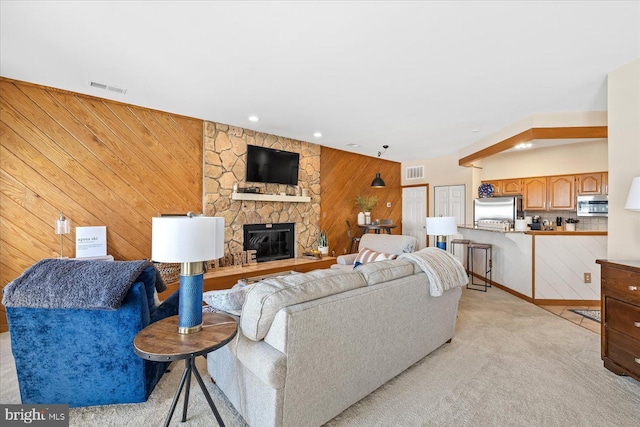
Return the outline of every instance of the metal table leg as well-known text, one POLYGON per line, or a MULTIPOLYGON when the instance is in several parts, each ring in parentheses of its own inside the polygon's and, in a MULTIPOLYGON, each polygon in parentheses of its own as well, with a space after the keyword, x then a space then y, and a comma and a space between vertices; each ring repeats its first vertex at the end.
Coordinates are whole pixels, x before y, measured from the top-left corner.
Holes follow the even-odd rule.
POLYGON ((195 357, 190 357, 185 360, 185 368, 171 405, 170 410, 165 420, 164 427, 168 427, 176 408, 179 397, 186 383, 186 388, 183 406, 182 422, 186 421, 189 398, 189 392, 192 373, 194 375, 220 427, 226 427, 196 367, 195 362, 195 357))

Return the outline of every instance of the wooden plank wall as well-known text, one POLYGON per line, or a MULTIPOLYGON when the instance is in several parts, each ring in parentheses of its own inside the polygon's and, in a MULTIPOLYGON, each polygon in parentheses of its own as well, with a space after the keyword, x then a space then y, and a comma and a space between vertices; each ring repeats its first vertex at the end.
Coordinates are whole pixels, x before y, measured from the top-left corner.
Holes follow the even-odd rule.
MULTIPOLYGON (((108 253, 120 261, 150 258, 151 217, 164 213, 202 212, 202 121, 46 87, 0 78, 0 278, 2 288, 29 266, 42 258, 59 256, 59 236, 54 234, 54 225, 61 209, 71 222, 71 233, 64 236, 64 256, 75 257, 75 226, 107 225, 108 253)), ((0 331, 7 331, 4 306, 0 305, 0 331)))
POLYGON ((375 157, 365 156, 322 146, 320 163, 321 173, 321 229, 326 230, 328 235, 329 251, 335 251, 336 256, 349 251, 351 243, 347 236, 346 229, 346 220, 350 220, 352 236, 362 236, 362 231, 357 225, 357 215, 360 209, 355 203, 356 196, 378 196, 378 202, 371 212, 372 219, 391 219, 400 226, 392 230, 392 234, 402 234, 401 220, 402 214, 401 164, 375 157), (369 185, 375 177, 376 172, 380 172, 386 186, 382 188, 373 188, 369 185), (391 202, 391 207, 387 209, 387 202, 391 202))

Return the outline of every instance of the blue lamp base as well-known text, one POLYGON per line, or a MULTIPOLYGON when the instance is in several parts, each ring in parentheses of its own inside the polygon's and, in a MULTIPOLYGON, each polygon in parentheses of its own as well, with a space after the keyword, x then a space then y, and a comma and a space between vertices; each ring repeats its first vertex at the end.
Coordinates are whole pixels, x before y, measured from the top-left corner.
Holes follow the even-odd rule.
POLYGON ((436 246, 441 249, 446 251, 446 237, 444 236, 437 236, 436 239, 436 246))
POLYGON ((202 329, 202 312, 203 290, 203 272, 202 263, 182 263, 181 270, 179 294, 178 321, 178 333, 183 334, 188 334, 197 332, 202 329), (199 267, 193 268, 194 265, 198 265, 199 267))

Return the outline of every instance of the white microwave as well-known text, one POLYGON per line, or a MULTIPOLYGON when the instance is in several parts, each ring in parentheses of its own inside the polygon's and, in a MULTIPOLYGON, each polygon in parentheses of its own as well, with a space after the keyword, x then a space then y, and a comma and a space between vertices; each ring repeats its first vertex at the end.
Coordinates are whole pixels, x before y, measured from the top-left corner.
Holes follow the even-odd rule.
POLYGON ((577 216, 608 216, 608 196, 577 196, 577 216))

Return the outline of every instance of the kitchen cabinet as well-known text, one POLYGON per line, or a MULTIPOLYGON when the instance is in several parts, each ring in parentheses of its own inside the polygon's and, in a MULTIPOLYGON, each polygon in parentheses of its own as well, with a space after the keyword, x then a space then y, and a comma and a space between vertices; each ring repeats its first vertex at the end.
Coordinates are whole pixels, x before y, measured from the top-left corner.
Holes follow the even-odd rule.
POLYGON ((629 375, 640 382, 640 261, 620 261, 596 260, 601 266, 601 356, 605 368, 619 375, 629 375))
POLYGON ((578 196, 599 195, 606 195, 608 192, 606 188, 607 186, 607 181, 608 175, 605 171, 604 173, 593 173, 576 175, 576 192, 578 196))
POLYGON ((537 177, 535 178, 522 179, 523 209, 526 210, 546 210, 547 192, 547 177, 537 177))
POLYGON ((486 183, 492 184, 494 188, 494 196, 508 196, 519 195, 523 194, 522 191, 522 179, 506 179, 504 180, 492 180, 482 181, 483 184, 486 183))
POLYGON ((483 184, 486 183, 493 185, 494 190, 493 197, 502 196, 502 180, 491 180, 489 181, 482 181, 483 184))
POLYGON ((502 195, 508 196, 515 195, 522 195, 522 179, 506 179, 502 181, 502 195))
POLYGON ((575 179, 574 175, 565 175, 563 176, 554 176, 548 177, 548 186, 549 190, 548 199, 548 210, 575 210, 575 179))

